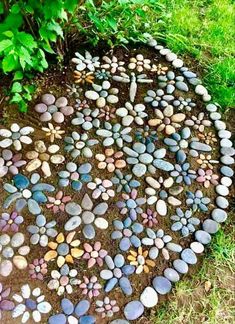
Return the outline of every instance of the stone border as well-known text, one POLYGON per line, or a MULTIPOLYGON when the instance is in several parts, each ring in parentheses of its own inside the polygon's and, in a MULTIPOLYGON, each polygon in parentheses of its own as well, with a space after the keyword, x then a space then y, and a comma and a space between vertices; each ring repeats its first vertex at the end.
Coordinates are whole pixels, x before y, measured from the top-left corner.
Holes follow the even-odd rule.
MULTIPOLYGON (((194 234, 194 241, 190 244, 190 248, 185 248, 181 253, 181 257, 173 262, 173 268, 167 268, 161 276, 155 276, 152 282, 152 285, 145 288, 142 293, 139 300, 134 300, 125 305, 124 314, 127 320, 137 320, 143 313, 145 307, 151 308, 157 305, 158 301, 158 294, 164 295, 171 291, 173 283, 180 281, 180 275, 188 273, 188 266, 193 265, 197 263, 197 254, 204 252, 204 246, 211 242, 211 234, 215 234, 219 230, 220 224, 226 221, 228 212, 224 211, 229 207, 229 202, 225 197, 229 195, 229 188, 232 184, 232 179, 234 172, 230 165, 234 164, 234 158, 232 157, 235 153, 231 139, 231 132, 226 129, 226 124, 221 119, 221 114, 217 112, 219 105, 212 103, 207 103, 206 108, 212 121, 220 139, 220 162, 224 165, 219 169, 222 176, 220 180, 220 184, 216 185, 215 190, 217 194, 215 201, 217 206, 211 211, 211 217, 206 219, 202 224, 202 230, 197 230, 194 234), (134 307, 138 308, 138 313, 135 318, 128 318, 127 313, 129 307, 134 307), (177 269, 181 268, 181 274, 177 269), (151 304, 148 302, 151 298, 151 304)), ((176 54, 158 44, 155 39, 149 39, 146 44, 155 49, 171 63, 173 67, 179 70, 191 85, 195 86, 195 93, 201 96, 203 101, 206 103, 211 101, 211 97, 206 88, 202 85, 196 74, 184 66, 184 62, 178 58, 176 54)), ((110 324, 128 324, 126 320, 117 319, 110 322, 110 324)))

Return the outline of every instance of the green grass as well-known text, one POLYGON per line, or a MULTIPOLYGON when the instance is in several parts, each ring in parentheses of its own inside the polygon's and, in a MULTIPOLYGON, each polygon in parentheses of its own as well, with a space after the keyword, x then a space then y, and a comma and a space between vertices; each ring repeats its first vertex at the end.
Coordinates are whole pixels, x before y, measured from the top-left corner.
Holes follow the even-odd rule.
POLYGON ((157 313, 151 318, 151 323, 156 324, 192 324, 196 323, 219 324, 229 324, 233 322, 235 314, 234 295, 235 291, 234 280, 235 265, 234 234, 232 225, 228 225, 225 230, 220 230, 214 237, 199 271, 191 274, 192 278, 182 281, 177 284, 169 301, 159 306, 157 313), (208 284, 211 286, 209 290, 205 290, 208 284))
POLYGON ((77 16, 75 16, 72 22, 77 28, 79 32, 77 37, 84 36, 87 41, 96 44, 101 40, 112 46, 144 39, 143 34, 146 33, 153 35, 156 39, 166 44, 169 48, 183 56, 196 60, 192 63, 192 67, 197 67, 203 74, 203 81, 209 89, 214 101, 218 102, 224 110, 235 107, 235 61, 234 57, 235 51, 235 4, 233 0, 126 0, 99 1, 96 6, 92 0, 86 0, 83 5, 78 10, 77 16))

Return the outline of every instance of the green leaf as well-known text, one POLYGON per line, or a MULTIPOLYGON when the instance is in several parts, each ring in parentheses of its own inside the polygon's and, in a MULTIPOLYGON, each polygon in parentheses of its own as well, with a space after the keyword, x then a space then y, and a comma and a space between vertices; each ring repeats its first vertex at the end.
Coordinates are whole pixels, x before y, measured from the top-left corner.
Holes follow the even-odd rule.
POLYGON ((18 14, 19 13, 21 9, 19 4, 14 4, 11 8, 11 13, 16 14, 18 14))
POLYGON ((115 19, 113 17, 109 16, 108 15, 107 19, 109 26, 115 31, 117 31, 117 23, 115 19))
POLYGON ((37 47, 37 43, 34 40, 32 35, 28 33, 22 32, 18 32, 20 33, 17 33, 16 37, 17 39, 24 47, 32 49, 37 47))
POLYGON ((2 62, 2 67, 4 72, 7 73, 5 72, 10 72, 18 68, 19 66, 18 62, 18 58, 13 54, 8 54, 10 55, 5 56, 2 62))
POLYGON ((23 78, 23 72, 21 71, 16 71, 14 75, 13 81, 20 80, 24 79, 23 78))
POLYGON ((22 96, 18 93, 15 93, 12 98, 11 97, 10 103, 18 103, 22 100, 22 96))
POLYGON ((2 33, 2 34, 10 38, 12 38, 14 35, 12 31, 8 30, 2 33))
POLYGON ((4 39, 6 40, 2 40, 0 43, 0 53, 4 51, 6 50, 4 49, 6 49, 12 45, 12 41, 8 39, 4 39))
POLYGON ((44 69, 48 68, 48 62, 46 61, 45 54, 43 51, 44 50, 39 49, 39 53, 41 58, 41 62, 40 60, 41 65, 44 69))
POLYGON ((22 87, 20 83, 18 82, 14 82, 11 89, 11 92, 16 93, 20 93, 22 91, 22 87))

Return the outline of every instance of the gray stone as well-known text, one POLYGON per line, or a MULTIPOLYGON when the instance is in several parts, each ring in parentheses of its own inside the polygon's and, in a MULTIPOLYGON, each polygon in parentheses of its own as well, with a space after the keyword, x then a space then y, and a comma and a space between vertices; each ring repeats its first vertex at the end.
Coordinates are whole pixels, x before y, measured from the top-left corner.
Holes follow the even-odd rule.
POLYGON ((225 197, 219 196, 217 197, 216 198, 216 203, 218 207, 222 209, 226 209, 229 205, 229 202, 228 201, 225 197))
POLYGON ((229 190, 226 186, 222 185, 217 185, 216 188, 215 187, 217 193, 222 196, 227 196, 229 194, 229 190))
POLYGON ((172 289, 172 285, 170 281, 166 278, 162 276, 156 276, 153 280, 153 286, 154 288, 159 294, 164 295, 168 293, 172 289))
POLYGON ((166 268, 164 271, 164 276, 169 280, 172 282, 178 282, 180 279, 179 275, 177 271, 171 268, 166 268))
POLYGON ((192 265, 197 263, 197 258, 195 254, 191 249, 187 248, 182 251, 181 256, 182 260, 186 262, 187 263, 192 265))
POLYGON ((177 259, 173 261, 173 265, 176 270, 180 273, 182 274, 186 274, 188 271, 188 267, 187 263, 180 259, 177 259))
POLYGON ((218 136, 223 139, 224 138, 229 139, 231 136, 232 135, 230 131, 226 130, 221 130, 218 132, 218 136))
POLYGON ((212 150, 211 146, 200 142, 191 142, 190 145, 191 148, 198 151, 209 152, 212 150))
POLYGON ((144 308, 143 304, 139 301, 130 301, 124 308, 124 314, 127 320, 135 320, 140 317, 143 313, 144 312, 144 308))
POLYGON ((228 177, 232 177, 234 174, 234 172, 231 168, 227 166, 223 166, 222 168, 221 166, 220 172, 224 175, 228 177))
POLYGON ((211 239, 211 238, 210 234, 205 231, 201 230, 199 230, 195 232, 195 236, 196 240, 204 245, 206 245, 210 243, 211 239))
POLYGON ((202 227, 204 228, 202 229, 210 234, 213 234, 217 232, 219 228, 219 226, 217 222, 213 220, 209 219, 206 219, 203 223, 202 227))
POLYGON ((213 219, 214 220, 219 223, 225 222, 227 218, 227 212, 226 212, 222 209, 216 208, 212 211, 211 215, 213 219))

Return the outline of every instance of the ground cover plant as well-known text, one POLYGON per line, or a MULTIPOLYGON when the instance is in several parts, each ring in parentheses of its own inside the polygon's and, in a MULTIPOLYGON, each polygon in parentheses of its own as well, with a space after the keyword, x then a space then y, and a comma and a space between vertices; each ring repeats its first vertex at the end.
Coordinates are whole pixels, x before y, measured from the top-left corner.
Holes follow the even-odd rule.
POLYGON ((13 323, 34 321, 64 323, 68 315, 68 321, 86 323, 100 322, 125 323, 124 319, 140 323, 174 323, 183 322, 230 323, 233 316, 232 280, 233 270, 232 226, 228 224, 224 231, 219 225, 227 219, 228 193, 231 188, 233 153, 231 133, 225 129, 219 112, 226 111, 231 121, 234 96, 233 48, 232 15, 234 8, 230 2, 187 1, 159 2, 122 1, 94 3, 90 1, 69 4, 65 1, 45 1, 37 4, 33 1, 13 1, 2 5, 3 30, 2 49, 2 62, 13 55, 16 63, 1 81, 1 104, 2 108, 0 181, 4 186, 1 240, 2 256, 0 269, 2 280, 2 317, 13 323), (14 36, 5 30, 8 19, 13 21, 16 13, 22 18, 20 25, 15 25, 14 36), (160 44, 185 55, 185 65, 175 54, 160 44), (216 231, 215 237, 206 253, 203 248, 216 231), (189 7, 191 14, 183 29, 182 17, 189 14, 189 7), (220 36, 229 40, 227 47, 221 46, 220 36), (202 86, 198 76, 203 76, 209 90, 202 86), (23 60, 25 48, 33 59, 23 60), (14 290, 6 289, 10 277, 14 290), (164 293, 173 287, 173 293, 170 298, 164 293), (21 108, 18 113, 13 105, 9 105, 8 100, 21 108), (213 21, 216 16, 221 20, 219 26, 213 21), (210 28, 200 29, 201 21, 210 28), (22 278, 17 283, 14 279, 15 274, 22 278), (192 264, 196 260, 199 265, 193 270, 192 264), (203 263, 199 257, 202 252, 205 259, 203 263), (211 93, 218 103, 211 101, 211 93), (217 15, 222 12, 226 20, 217 15), (206 220, 211 212, 212 220, 206 220), (157 37, 158 45, 151 35, 157 37), (28 115, 21 114, 28 109, 28 115), (40 73, 49 67, 48 72, 40 73))

